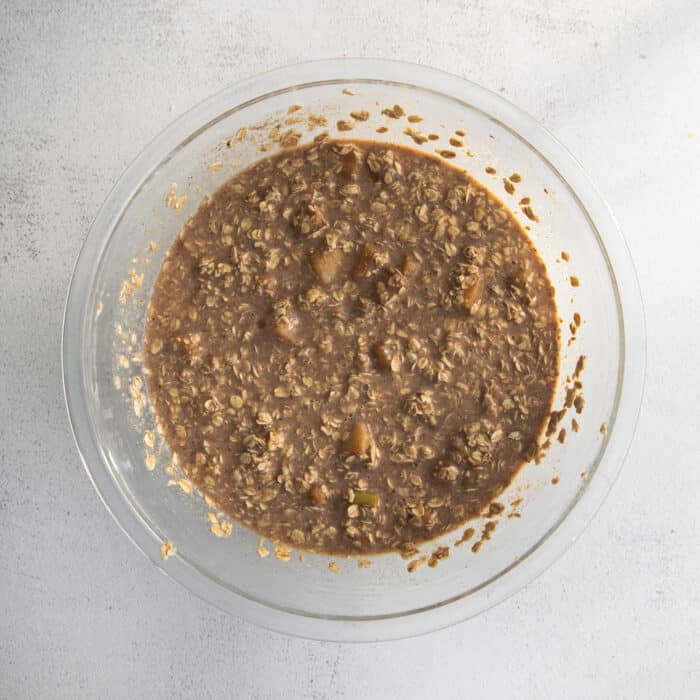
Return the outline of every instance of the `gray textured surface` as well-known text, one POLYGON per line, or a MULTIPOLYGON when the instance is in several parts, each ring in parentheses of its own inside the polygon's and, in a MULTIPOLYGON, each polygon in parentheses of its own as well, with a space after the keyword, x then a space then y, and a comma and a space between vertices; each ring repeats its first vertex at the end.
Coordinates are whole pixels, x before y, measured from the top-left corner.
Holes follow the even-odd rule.
POLYGON ((453 2, 387 0, 370 12, 365 2, 297 3, 291 13, 284 2, 217 3, 73 3, 62 8, 4 0, 0 12, 0 698, 162 697, 319 698, 441 697, 580 697, 675 698, 700 696, 700 518, 697 500, 700 484, 697 391, 699 386, 698 213, 700 146, 700 5, 694 0, 627 0, 607 3, 528 0, 453 2), (128 542, 103 508, 82 469, 67 423, 60 384, 59 341, 63 301, 72 265, 91 220, 114 180, 142 146, 176 115, 227 83, 280 64, 341 54, 398 57, 450 70, 501 92, 543 122, 578 156, 611 204, 631 246, 645 295, 649 336, 648 384, 641 421, 628 462, 605 507, 581 539, 552 569, 513 598, 479 618, 425 638, 381 645, 351 646, 306 642, 269 633, 220 613, 164 577, 128 542))

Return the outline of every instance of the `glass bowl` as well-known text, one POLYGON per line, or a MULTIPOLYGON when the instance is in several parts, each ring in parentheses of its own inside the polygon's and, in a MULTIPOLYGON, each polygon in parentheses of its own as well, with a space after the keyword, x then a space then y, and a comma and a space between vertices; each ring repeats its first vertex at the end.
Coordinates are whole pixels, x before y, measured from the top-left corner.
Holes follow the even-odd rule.
MULTIPOLYGON (((90 478, 109 511, 137 546, 168 574, 214 605, 271 629, 313 638, 354 641, 405 637, 444 627, 479 613, 521 588, 551 564, 577 537, 604 500, 620 468, 632 437, 640 404, 645 371, 645 337, 643 311, 635 271, 623 239, 608 208, 572 156, 536 122, 500 97, 470 82, 430 68, 392 61, 339 59, 281 68, 226 88, 179 118, 152 142, 123 174, 97 215, 78 258, 67 298, 62 341, 64 388, 75 439, 90 478), (580 354, 588 357, 583 377, 585 410, 564 419, 570 435, 563 445, 555 441, 540 464, 528 463, 499 500, 507 507, 489 541, 475 554, 469 543, 455 548, 455 532, 421 548, 426 553, 441 544, 451 545, 451 557, 408 574, 405 561, 395 554, 373 556, 371 568, 360 568, 355 559, 335 559, 341 571, 331 572, 327 556, 293 553, 288 562, 258 553, 258 536, 235 523, 231 537, 219 538, 210 533, 205 500, 179 488, 164 445, 153 426, 140 356, 147 304, 160 264, 188 215, 194 212, 205 194, 260 157, 270 138, 289 129, 301 131, 304 142, 326 128, 332 135, 401 143, 433 152, 458 131, 467 133, 453 161, 489 187, 530 229, 531 238, 545 262, 556 291, 562 331, 561 374, 554 407, 562 405, 566 377, 571 375, 580 354), (441 137, 417 147, 405 133, 407 118, 392 119, 381 111, 396 104, 423 120, 410 125, 441 137), (348 133, 338 133, 337 121, 362 108, 372 115, 348 133), (516 172, 522 177, 514 194, 504 192, 502 178, 516 172), (518 201, 530 196, 538 223, 526 218, 518 201), (164 561, 160 554, 163 541, 172 541, 178 552, 164 561), (568 343, 574 311, 584 320, 573 341, 568 343), (569 427, 574 415, 580 427, 574 434, 569 427)), ((470 523, 480 534, 484 519, 470 523)))

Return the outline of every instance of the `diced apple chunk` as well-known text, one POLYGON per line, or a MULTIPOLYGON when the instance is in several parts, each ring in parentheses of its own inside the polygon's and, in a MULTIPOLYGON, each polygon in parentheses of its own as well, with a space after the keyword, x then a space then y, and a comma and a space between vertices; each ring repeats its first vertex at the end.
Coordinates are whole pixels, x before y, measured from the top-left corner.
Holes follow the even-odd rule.
POLYGON ((301 328, 299 320, 296 315, 290 314, 281 318, 273 325, 272 329, 274 333, 279 339, 293 344, 299 341, 301 334, 301 328))
POLYGON ((391 369, 392 352, 390 347, 386 341, 382 341, 375 344, 372 348, 372 354, 379 369, 383 371, 387 371, 391 369))
POLYGON ((330 284, 337 278, 341 268, 343 256, 341 250, 333 249, 335 250, 318 251, 311 256, 311 266, 320 281, 325 284, 330 284))
POLYGON ((367 456, 370 451, 372 443, 371 435, 368 427, 363 421, 354 422, 346 439, 343 444, 343 448, 345 452, 351 453, 359 457, 367 456))
POLYGON ((378 494, 373 492, 355 492, 354 494, 353 503, 358 505, 372 508, 376 508, 378 506, 379 500, 378 494))
POLYGON ((368 243, 364 243, 360 248, 358 256, 352 271, 353 278, 365 277, 369 271, 375 251, 375 247, 368 243))
POLYGON ((321 486, 315 483, 316 484, 312 484, 309 490, 309 496, 312 501, 318 505, 322 505, 326 500, 326 496, 321 486))
POLYGON ((474 282, 461 291, 460 300, 460 305, 465 309, 470 311, 476 308, 480 302, 482 297, 485 286, 483 276, 478 276, 474 282))

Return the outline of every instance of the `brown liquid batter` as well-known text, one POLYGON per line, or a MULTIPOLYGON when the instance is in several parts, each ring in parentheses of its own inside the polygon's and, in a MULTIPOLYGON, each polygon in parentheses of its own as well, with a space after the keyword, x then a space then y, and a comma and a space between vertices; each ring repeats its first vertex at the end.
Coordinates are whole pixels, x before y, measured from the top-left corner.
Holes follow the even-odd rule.
POLYGON ((320 139, 309 145, 261 160, 206 199, 181 232, 163 264, 150 302, 145 340, 148 389, 158 422, 184 473, 224 512, 275 542, 328 553, 369 553, 406 548, 443 534, 478 514, 509 484, 522 465, 534 455, 542 428, 549 416, 558 371, 559 335, 553 290, 543 264, 523 230, 501 202, 470 177, 441 160, 398 145, 320 139))

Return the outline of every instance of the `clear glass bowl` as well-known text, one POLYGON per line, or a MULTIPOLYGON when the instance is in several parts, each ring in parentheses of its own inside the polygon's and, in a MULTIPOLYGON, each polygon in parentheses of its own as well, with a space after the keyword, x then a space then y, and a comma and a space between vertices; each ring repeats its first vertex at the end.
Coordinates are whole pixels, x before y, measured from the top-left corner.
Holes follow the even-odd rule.
MULTIPOLYGON (((159 135, 123 174, 96 217, 77 262, 67 300, 63 333, 63 368, 66 399, 74 434, 86 469, 106 507, 138 547, 168 574, 214 605, 270 628, 307 637, 337 640, 380 640, 419 634, 461 621, 504 599, 543 571, 573 542, 602 503, 621 466, 632 437, 640 404, 645 371, 645 330, 639 288, 630 255, 608 208, 572 156, 536 122, 500 97, 468 81, 422 66, 389 61, 340 59, 281 68, 230 87, 186 113, 159 135), (167 449, 153 452, 144 445, 144 431, 154 427, 146 396, 141 417, 135 415, 129 386, 143 374, 138 358, 150 291, 167 249, 202 198, 243 167, 263 156, 258 147, 277 119, 285 119, 292 104, 303 107, 294 115, 325 114, 331 134, 338 135, 336 122, 354 110, 367 109, 372 117, 342 135, 415 145, 404 133, 407 119, 394 120, 380 114, 383 107, 397 105, 424 118, 415 128, 443 137, 422 147, 433 153, 457 129, 467 133, 455 161, 496 192, 519 217, 518 198, 529 195, 540 222, 531 226, 531 237, 545 261, 556 290, 562 325, 563 350, 561 378, 555 406, 562 404, 563 378, 570 374, 580 354, 588 356, 583 377, 586 407, 577 418, 581 428, 562 445, 556 442, 540 465, 529 463, 499 500, 508 505, 521 499, 518 518, 505 517, 477 555, 468 544, 455 549, 435 568, 424 567, 408 575, 405 562, 394 554, 373 557, 372 568, 359 568, 354 559, 338 560, 340 573, 332 573, 324 556, 308 554, 284 562, 258 556, 258 536, 237 525, 229 538, 218 539, 208 530, 205 501, 168 484, 167 449), (522 177, 515 195, 505 194, 500 178, 517 171, 522 177), (575 310, 584 318, 575 341, 567 347, 568 325, 575 310), (178 183, 177 196, 188 195, 179 210, 164 204, 172 183, 178 183), (177 554, 162 562, 159 549, 166 539, 176 544, 177 554), (157 458, 154 471, 147 470, 144 459, 149 451, 157 458), (235 140, 243 127, 250 128, 246 139, 235 140), (219 171, 207 167, 218 160, 225 164, 219 171), (486 175, 486 166, 497 168, 497 177, 486 175), (579 277, 581 286, 571 286, 570 274, 579 277), (385 134, 375 132, 378 125, 389 127, 385 134), (569 252, 570 262, 562 261, 561 251, 569 252)), ((455 533, 434 544, 453 544, 455 533)), ((305 140, 316 135, 300 124, 305 140)))

